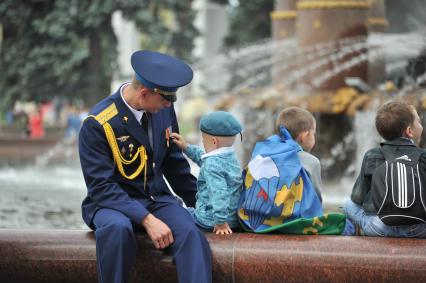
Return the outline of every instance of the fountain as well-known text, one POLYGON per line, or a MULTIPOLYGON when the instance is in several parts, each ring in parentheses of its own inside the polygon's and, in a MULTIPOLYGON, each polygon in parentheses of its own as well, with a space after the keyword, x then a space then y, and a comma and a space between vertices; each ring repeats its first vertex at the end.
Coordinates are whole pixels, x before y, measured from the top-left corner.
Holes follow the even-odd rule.
MULTIPOLYGON (((274 115, 288 105, 299 105, 313 112, 319 122, 316 155, 320 157, 327 182, 323 196, 325 207, 336 209, 348 197, 360 162, 357 158, 380 141, 372 122, 378 105, 388 98, 397 97, 409 100, 417 106, 424 122, 426 105, 424 86, 426 74, 419 75, 399 89, 380 88, 386 73, 404 65, 408 58, 415 58, 426 45, 424 31, 400 35, 381 34, 388 24, 384 16, 384 0, 355 1, 279 0, 271 18, 273 22, 273 39, 261 41, 202 61, 195 65, 195 77, 202 71, 213 83, 205 86, 210 98, 209 105, 234 111, 245 124, 244 141, 238 145, 244 165, 254 142, 272 134, 274 115), (347 77, 363 79, 370 86, 356 85, 347 86, 347 77), (344 24, 336 26, 337 21, 344 24)), ((213 275, 216 282, 258 282, 260 277, 268 281, 282 281, 283 273, 289 281, 300 281, 300 274, 309 281, 350 282, 368 281, 385 282, 425 282, 424 267, 426 261, 420 240, 360 237, 322 236, 256 235, 245 233, 235 233, 226 239, 212 234, 207 235, 213 254, 213 275), (279 272, 270 272, 271 261, 279 272), (390 249, 394 256, 389 256, 390 249)), ((76 156, 75 145, 64 140, 36 159, 33 164, 16 167, 0 167, 0 228, 32 228, 87 229, 80 218, 80 204, 85 194, 85 186, 76 156), (64 162, 56 163, 58 154, 64 162)), ((96 250, 93 231, 44 231, 2 230, 0 238, 0 281, 75 282, 96 282, 96 250)), ((132 276, 136 280, 155 281, 176 282, 176 276, 171 257, 166 253, 154 250, 146 234, 137 234, 137 240, 142 252, 132 276)))
POLYGON ((53 145, 47 150, 30 161, 13 166, 7 165, 0 167, 0 189, 2 196, 0 200, 0 228, 39 229, 45 228, 68 229, 87 229, 81 218, 80 206, 86 192, 85 186, 78 159, 75 140, 64 139, 53 145))
POLYGON ((238 113, 245 125, 244 140, 241 146, 242 165, 246 165, 255 142, 272 134, 274 116, 286 106, 297 105, 306 108, 315 114, 318 122, 317 129, 317 144, 313 153, 323 161, 323 177, 330 186, 325 198, 336 195, 340 196, 331 202, 341 205, 344 198, 348 197, 356 175, 360 166, 360 159, 368 148, 376 146, 380 141, 374 127, 375 110, 383 101, 395 97, 406 99, 415 105, 422 114, 426 105, 423 101, 424 91, 421 87, 426 75, 420 76, 415 80, 409 81, 399 90, 388 88, 386 82, 386 73, 395 68, 404 68, 408 59, 417 57, 426 46, 426 34, 424 30, 402 34, 385 34, 388 22, 385 16, 385 0, 327 1, 304 0, 283 0, 275 2, 275 11, 271 12, 272 28, 272 39, 264 41, 219 55, 196 66, 195 72, 203 72, 208 65, 209 73, 209 80, 215 80, 215 74, 220 74, 217 84, 223 86, 223 82, 228 82, 228 87, 220 91, 216 90, 209 91, 210 95, 216 94, 212 100, 216 104, 216 108, 229 110, 238 113))
MULTIPOLYGON (((284 107, 294 105, 305 107, 314 113, 319 122, 318 127, 317 145, 314 152, 322 161, 325 185, 324 200, 333 207, 338 207, 349 194, 354 177, 359 169, 359 159, 366 149, 377 144, 379 140, 372 125, 375 108, 384 100, 397 95, 414 102, 422 111, 426 105, 423 101, 423 91, 420 87, 426 79, 426 75, 421 75, 398 90, 380 90, 377 86, 383 83, 385 73, 404 65, 408 59, 416 57, 426 46, 426 39, 424 31, 402 34, 383 34, 387 24, 384 14, 384 1, 310 1, 282 0, 276 2, 276 9, 271 14, 274 38, 259 41, 200 61, 194 65, 195 77, 203 73, 211 82, 204 87, 209 96, 208 106, 231 110, 244 122, 245 128, 243 142, 237 145, 243 165, 246 164, 255 142, 270 135, 273 130, 274 115, 284 107), (371 87, 367 94, 360 89, 347 86, 345 80, 348 76, 363 78, 371 87), (342 21, 342 11, 347 12, 344 25, 335 26, 335 21, 342 21)), ((0 187, 3 195, 0 213, 0 227, 18 228, 43 227, 66 228, 84 228, 80 215, 80 203, 85 193, 85 184, 80 170, 74 145, 62 140, 58 145, 50 145, 48 151, 31 164, 14 167, 5 166, 0 169, 0 187), (59 154, 64 162, 58 162, 59 154), (65 222, 62 217, 69 217, 65 222)), ((191 98, 187 97, 177 101, 188 103, 191 98)), ((181 112, 184 105, 177 105, 181 112)))

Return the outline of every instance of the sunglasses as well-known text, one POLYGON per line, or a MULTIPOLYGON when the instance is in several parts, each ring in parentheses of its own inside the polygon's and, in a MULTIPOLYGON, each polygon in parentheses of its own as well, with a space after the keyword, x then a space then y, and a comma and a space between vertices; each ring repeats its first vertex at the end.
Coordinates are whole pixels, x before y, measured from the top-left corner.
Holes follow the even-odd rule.
POLYGON ((177 99, 176 95, 172 94, 174 95, 165 95, 157 92, 161 97, 170 102, 176 102, 177 99))
POLYGON ((176 94, 173 92, 168 93, 170 94, 165 94, 160 91, 156 88, 154 88, 153 91, 154 92, 158 94, 164 99, 170 102, 175 102, 177 99, 176 94))

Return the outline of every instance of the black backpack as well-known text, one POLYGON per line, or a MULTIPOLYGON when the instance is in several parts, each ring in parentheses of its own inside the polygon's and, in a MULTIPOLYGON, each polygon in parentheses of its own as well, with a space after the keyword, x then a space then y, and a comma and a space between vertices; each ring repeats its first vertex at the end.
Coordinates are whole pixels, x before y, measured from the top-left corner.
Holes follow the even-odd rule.
POLYGON ((419 171, 419 159, 424 151, 417 148, 413 152, 405 154, 401 154, 397 156, 393 153, 380 149, 386 160, 384 163, 377 167, 372 176, 371 192, 373 203, 379 217, 384 224, 391 226, 409 225, 423 223, 426 221, 426 191, 423 186, 422 181, 422 177, 419 171))

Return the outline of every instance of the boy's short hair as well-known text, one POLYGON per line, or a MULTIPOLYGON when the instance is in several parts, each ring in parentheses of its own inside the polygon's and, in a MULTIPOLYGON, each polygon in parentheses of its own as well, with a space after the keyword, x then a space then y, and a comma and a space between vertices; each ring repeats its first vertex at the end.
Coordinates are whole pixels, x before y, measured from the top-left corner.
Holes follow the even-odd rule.
POLYGON ((133 76, 131 83, 132 84, 130 84, 133 89, 136 90, 144 86, 137 80, 135 76, 133 76))
POLYGON ((219 141, 219 145, 222 147, 229 147, 233 145, 236 139, 236 136, 217 136, 217 138, 219 141))
POLYGON ((378 109, 375 120, 376 128, 381 137, 388 141, 397 138, 402 137, 404 132, 408 127, 414 123, 414 119, 413 111, 416 108, 411 104, 402 100, 392 100, 384 104, 378 109))
POLYGON ((312 130, 314 127, 315 119, 311 112, 299 107, 288 107, 281 111, 276 121, 276 134, 280 134, 279 126, 282 125, 286 128, 295 140, 299 134, 305 131, 312 130))

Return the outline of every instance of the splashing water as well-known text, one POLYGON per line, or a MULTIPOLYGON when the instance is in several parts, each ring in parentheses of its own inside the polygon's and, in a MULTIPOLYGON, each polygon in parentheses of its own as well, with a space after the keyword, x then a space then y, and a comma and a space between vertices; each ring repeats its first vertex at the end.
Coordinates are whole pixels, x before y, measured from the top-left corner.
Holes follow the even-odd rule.
MULTIPOLYGON (((426 46, 424 33, 414 33, 402 35, 387 35, 375 34, 364 37, 347 38, 319 44, 308 48, 297 49, 295 39, 288 39, 280 41, 265 40, 201 61, 194 66, 195 77, 205 72, 212 84, 227 85, 233 74, 238 80, 225 86, 225 90, 213 98, 220 101, 220 94, 227 92, 237 96, 243 89, 270 85, 270 71, 285 71, 289 73, 280 83, 285 86, 292 86, 301 78, 316 71, 329 64, 334 68, 316 77, 308 87, 311 89, 350 68, 375 57, 384 55, 393 68, 414 57, 426 46), (349 54, 359 54, 344 63, 338 63, 349 54), (289 60, 295 57, 300 58, 296 68, 289 60)), ((28 166, 0 168, 0 188, 2 196, 0 200, 0 228, 85 228, 81 218, 80 204, 86 193, 85 185, 79 165, 76 159, 77 153, 74 145, 64 140, 55 146, 43 156, 38 157, 33 165, 28 166), (52 164, 59 154, 64 162, 52 164)), ((354 132, 349 134, 332 149, 332 156, 340 156, 344 148, 355 141, 357 145, 357 158, 362 158, 366 149, 372 147, 378 143, 377 135, 370 126, 374 124, 372 112, 357 113, 354 119, 354 132)), ((325 184, 323 196, 326 203, 339 207, 349 195, 353 184, 353 177, 344 177, 340 182, 325 184)), ((247 100, 243 95, 241 100, 237 101, 234 111, 242 117, 250 117, 245 127, 258 129, 257 135, 265 135, 274 126, 265 122, 272 120, 272 113, 266 111, 261 113, 251 115, 238 111, 247 100)), ((402 95, 414 89, 426 81, 426 74, 402 89, 398 95, 402 95)), ((347 171, 355 172, 360 166, 358 159, 347 171)), ((335 162, 331 158, 324 161, 324 165, 335 162)))
POLYGON ((35 229, 41 228, 70 229, 87 229, 82 220, 80 207, 83 199, 86 193, 85 185, 79 164, 76 162, 76 145, 67 141, 61 141, 44 155, 37 157, 34 164, 12 167, 0 167, 0 190, 1 194, 0 203, 0 228, 35 229), (58 163, 57 158, 59 154, 62 158, 63 162, 58 163))
POLYGON ((230 79, 232 73, 238 78, 236 83, 231 83, 222 91, 237 94, 247 88, 266 86, 270 84, 269 77, 270 71, 289 71, 288 75, 282 80, 282 85, 290 86, 305 76, 318 70, 322 67, 329 65, 334 67, 314 79, 310 88, 315 87, 347 70, 368 60, 374 60, 382 56, 386 57, 386 62, 393 66, 405 66, 400 64, 410 58, 417 56, 422 49, 426 47, 426 39, 424 31, 414 32, 415 33, 393 35, 374 33, 367 37, 361 36, 340 39, 315 45, 310 47, 298 49, 294 38, 279 41, 267 40, 219 55, 196 64, 194 70, 195 76, 205 72, 212 84, 225 85, 230 79), (292 62, 295 57, 300 58, 296 69, 292 62), (345 57, 352 54, 358 54, 346 61, 342 62, 345 57))

